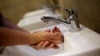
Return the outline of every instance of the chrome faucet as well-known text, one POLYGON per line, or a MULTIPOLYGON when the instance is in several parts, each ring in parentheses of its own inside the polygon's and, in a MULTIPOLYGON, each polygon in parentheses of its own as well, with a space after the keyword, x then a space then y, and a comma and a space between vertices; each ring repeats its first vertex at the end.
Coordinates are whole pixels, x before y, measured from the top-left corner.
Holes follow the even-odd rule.
POLYGON ((80 30, 80 27, 78 19, 76 14, 74 10, 70 9, 65 9, 65 11, 69 13, 69 17, 68 15, 67 19, 64 20, 63 18, 63 20, 55 17, 48 16, 44 16, 40 19, 45 22, 52 21, 57 21, 67 24, 65 25, 70 25, 68 26, 69 30, 69 31, 74 32, 76 32, 80 30))

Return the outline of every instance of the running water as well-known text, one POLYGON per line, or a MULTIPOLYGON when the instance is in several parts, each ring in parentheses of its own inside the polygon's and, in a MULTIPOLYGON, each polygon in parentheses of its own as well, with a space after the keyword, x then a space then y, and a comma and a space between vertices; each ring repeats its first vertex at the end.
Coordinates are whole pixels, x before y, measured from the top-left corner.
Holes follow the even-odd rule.
POLYGON ((52 26, 51 28, 49 22, 46 22, 46 30, 50 30, 51 33, 52 31, 51 32, 52 28, 52 26))

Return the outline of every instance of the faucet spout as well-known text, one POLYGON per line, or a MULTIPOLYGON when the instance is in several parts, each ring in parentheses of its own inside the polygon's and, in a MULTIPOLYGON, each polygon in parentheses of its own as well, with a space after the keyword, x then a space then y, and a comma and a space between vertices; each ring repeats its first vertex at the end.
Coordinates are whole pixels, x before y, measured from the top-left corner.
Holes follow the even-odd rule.
POLYGON ((48 16, 44 16, 40 19, 45 22, 52 21, 57 21, 67 24, 65 25, 70 25, 68 26, 69 30, 69 31, 74 32, 80 31, 80 25, 76 14, 74 10, 70 9, 65 9, 65 11, 69 13, 69 15, 66 20, 61 19, 54 17, 48 16))
POLYGON ((71 23, 64 20, 61 20, 61 19, 48 16, 44 16, 40 19, 45 22, 52 21, 57 21, 62 22, 66 24, 70 24, 71 23))
POLYGON ((69 31, 74 32, 76 32, 80 30, 80 27, 76 24, 74 20, 71 21, 71 20, 68 21, 57 18, 48 16, 44 16, 40 19, 45 22, 54 21, 58 21, 63 23, 70 26, 68 27, 69 29, 69 31))

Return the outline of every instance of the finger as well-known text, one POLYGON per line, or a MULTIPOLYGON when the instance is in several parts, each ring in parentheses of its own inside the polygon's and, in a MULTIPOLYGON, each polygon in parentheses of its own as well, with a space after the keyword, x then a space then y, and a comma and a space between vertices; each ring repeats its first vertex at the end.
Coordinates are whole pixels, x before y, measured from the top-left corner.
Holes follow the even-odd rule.
POLYGON ((56 44, 60 44, 64 42, 61 40, 55 40, 57 41, 54 40, 50 41, 56 44))
POLYGON ((53 48, 56 49, 58 49, 60 47, 54 44, 53 48))
POLYGON ((48 40, 50 40, 61 39, 58 37, 61 37, 61 34, 58 32, 55 33, 49 33, 51 34, 47 36, 49 37, 48 40))
POLYGON ((62 35, 58 32, 54 33, 53 32, 51 37, 50 35, 50 39, 49 37, 48 41, 58 44, 63 43, 63 39, 62 35))
POLYGON ((53 30, 52 29, 53 34, 55 32, 61 32, 59 28, 55 26, 53 30))
POLYGON ((48 47, 46 46, 50 43, 47 41, 45 41, 43 45, 42 44, 41 49, 46 48, 48 47))
POLYGON ((49 46, 49 48, 51 48, 58 49, 59 47, 53 43, 52 42, 49 46))
POLYGON ((48 44, 48 48, 53 48, 54 44, 52 42, 49 46, 48 44))
POLYGON ((52 33, 52 36, 57 37, 61 37, 63 35, 59 32, 54 32, 56 33, 52 33))
POLYGON ((44 43, 44 41, 41 41, 40 43, 36 45, 37 50, 38 49, 41 49, 41 47, 44 43))
POLYGON ((63 37, 63 36, 59 28, 57 27, 53 27, 55 28, 51 31, 54 32, 52 33, 59 32, 59 36, 62 37, 63 37))

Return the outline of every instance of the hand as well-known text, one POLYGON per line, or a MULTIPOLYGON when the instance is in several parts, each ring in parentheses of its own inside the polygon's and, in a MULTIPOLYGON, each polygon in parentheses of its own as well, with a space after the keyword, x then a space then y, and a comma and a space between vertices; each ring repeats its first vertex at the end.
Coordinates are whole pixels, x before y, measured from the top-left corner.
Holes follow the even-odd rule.
POLYGON ((55 44, 59 44, 63 42, 63 35, 62 35, 60 30, 58 29, 60 28, 54 27, 54 29, 50 31, 51 30, 39 31, 32 33, 36 35, 33 36, 37 36, 39 42, 39 40, 47 39, 45 40, 47 41, 40 41, 39 43, 31 45, 33 47, 36 49, 42 49, 46 48, 44 49, 49 48, 60 48, 55 44))
POLYGON ((54 27, 54 29, 50 31, 51 30, 45 30, 37 31, 32 33, 33 36, 37 42, 38 43, 41 41, 46 40, 52 42, 56 44, 59 44, 63 42, 63 36, 60 30, 58 29, 60 28, 54 27))
POLYGON ((59 32, 59 37, 53 39, 52 42, 56 44, 59 44, 64 42, 63 36, 64 37, 59 28, 55 27, 54 27, 52 31, 51 32, 51 33, 55 33, 59 32))
POLYGON ((40 43, 34 44, 30 46, 37 50, 44 49, 52 48, 56 49, 60 48, 56 45, 57 44, 51 43, 48 41, 41 41, 40 43))

